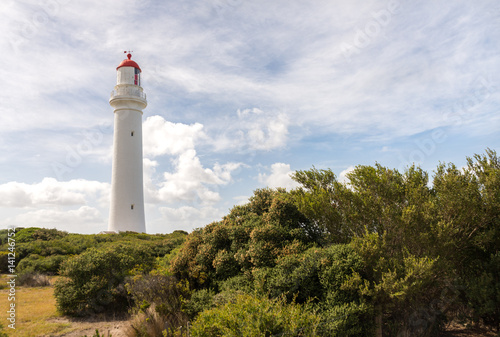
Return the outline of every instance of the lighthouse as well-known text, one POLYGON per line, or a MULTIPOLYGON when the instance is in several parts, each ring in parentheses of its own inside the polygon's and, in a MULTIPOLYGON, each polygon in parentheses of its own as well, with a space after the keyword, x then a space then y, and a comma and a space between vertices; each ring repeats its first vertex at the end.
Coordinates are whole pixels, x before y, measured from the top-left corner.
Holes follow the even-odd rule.
POLYGON ((146 232, 145 222, 143 185, 143 162, 142 139, 142 111, 147 105, 146 96, 141 85, 141 70, 138 64, 130 58, 133 56, 129 52, 126 59, 121 62, 117 68, 117 83, 112 92, 109 102, 114 110, 114 129, 111 188, 111 200, 108 231, 118 232, 125 231, 146 232))

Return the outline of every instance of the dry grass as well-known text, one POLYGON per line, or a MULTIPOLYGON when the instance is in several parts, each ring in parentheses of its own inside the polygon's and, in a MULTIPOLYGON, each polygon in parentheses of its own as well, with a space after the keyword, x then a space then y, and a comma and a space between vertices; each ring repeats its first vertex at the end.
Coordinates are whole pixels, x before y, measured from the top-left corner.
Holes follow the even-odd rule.
POLYGON ((17 283, 22 286, 29 287, 43 287, 50 286, 51 284, 50 279, 48 276, 38 273, 30 272, 32 273, 27 273, 19 276, 16 283, 17 283))
MULTIPOLYGON (((35 287, 31 288, 16 286, 15 300, 16 306, 16 321, 15 330, 9 328, 4 324, 4 329, 10 336, 25 337, 41 336, 67 332, 71 330, 70 324, 66 323, 50 322, 49 320, 60 316, 56 310, 56 306, 55 299, 53 295, 54 287, 35 287)), ((7 311, 11 302, 8 301, 8 289, 2 289, 0 292, 0 312, 1 322, 7 322, 7 311)), ((2 276, 2 283, 7 280, 2 276)))
POLYGON ((135 316, 130 325, 125 331, 126 335, 130 337, 141 336, 147 335, 150 336, 162 336, 162 331, 166 329, 164 321, 161 317, 156 311, 154 304, 152 306, 135 316))
MULTIPOLYGON (((124 337, 123 329, 130 324, 127 320, 121 319, 113 319, 96 317, 92 319, 82 320, 75 320, 61 315, 57 312, 53 286, 39 287, 26 287, 16 285, 16 329, 13 330, 7 327, 7 311, 9 307, 8 295, 9 287, 4 287, 0 289, 0 320, 9 336, 22 337, 80 337, 84 335, 93 336, 96 328, 99 329, 100 335, 107 336, 111 333, 113 337, 124 337)), ((0 283, 6 285, 10 277, 9 275, 0 275, 0 283)), ((57 277, 49 277, 52 285, 57 277)))

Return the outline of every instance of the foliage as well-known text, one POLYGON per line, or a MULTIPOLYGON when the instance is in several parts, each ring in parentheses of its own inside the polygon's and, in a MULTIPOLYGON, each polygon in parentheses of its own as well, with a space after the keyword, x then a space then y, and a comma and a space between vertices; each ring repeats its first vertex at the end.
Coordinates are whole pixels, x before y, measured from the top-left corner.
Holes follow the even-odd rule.
POLYGON ((107 311, 117 311, 124 310, 127 306, 127 297, 124 286, 125 277, 129 276, 135 271, 149 272, 153 267, 155 260, 147 246, 129 245, 122 243, 117 243, 98 249, 92 248, 79 255, 66 260, 62 265, 60 274, 65 277, 55 283, 55 293, 58 309, 63 314, 75 316, 85 315, 107 311))
POLYGON ((0 273, 5 273, 7 272, 9 267, 8 260, 9 251, 0 251, 0 273))
POLYGON ((356 300, 356 292, 346 292, 340 287, 352 273, 362 271, 362 260, 351 247, 344 245, 335 245, 327 248, 312 248, 302 253, 293 254, 279 257, 276 266, 272 268, 255 271, 255 287, 258 292, 269 295, 274 298, 284 296, 290 301, 295 298, 298 303, 304 303, 313 297, 318 303, 332 297, 337 302, 348 302, 356 300))
POLYGON ((285 256, 279 259, 277 265, 271 269, 256 271, 255 279, 256 289, 259 293, 266 294, 273 298, 287 298, 288 302, 309 303, 314 303, 321 320, 319 334, 323 336, 369 336, 372 332, 372 319, 373 315, 370 304, 365 302, 356 289, 349 288, 348 283, 354 275, 359 276, 364 273, 364 266, 361 258, 352 247, 344 244, 340 244, 324 248, 312 248, 302 253, 285 256))
POLYGON ((410 167, 403 173, 377 165, 373 166, 358 166, 348 174, 348 183, 340 183, 330 170, 297 171, 294 178, 303 185, 294 193, 298 209, 326 231, 326 237, 331 242, 350 242, 364 261, 364 275, 353 274, 346 287, 356 291, 374 308, 377 328, 395 334, 406 332, 416 336, 433 334, 438 330, 445 314, 459 305, 458 298, 468 298, 469 303, 464 305, 473 310, 472 318, 477 321, 481 319, 484 323, 496 325, 497 312, 493 308, 500 307, 498 299, 495 255, 500 245, 499 227, 500 215, 500 169, 499 160, 495 152, 488 149, 485 155, 477 155, 468 159, 468 167, 461 169, 452 164, 439 164, 431 186, 427 173, 415 166, 410 167), (458 288, 453 284, 460 284, 461 296, 454 296, 453 302, 441 295, 452 288, 455 293, 458 288), (480 291, 477 285, 488 286, 489 292, 480 291), (426 313, 424 320, 418 317, 422 311, 426 313))
POLYGON ((481 264, 476 272, 475 277, 466 279, 467 285, 466 299, 469 307, 473 309, 471 319, 476 322, 481 320, 487 325, 495 327, 500 332, 500 253, 499 251, 481 264))
POLYGON ((374 335, 374 327, 372 323, 372 309, 369 304, 364 303, 350 302, 345 303, 339 302, 333 302, 327 301, 322 304, 321 316, 322 320, 320 325, 318 328, 318 336, 337 336, 341 337, 358 336, 368 337, 374 335))
POLYGON ((212 308, 215 306, 215 302, 214 298, 216 294, 213 290, 204 289, 200 289, 192 292, 190 298, 183 305, 183 311, 188 315, 189 319, 193 319, 200 313, 204 311, 212 308))
POLYGON ((265 189, 257 190, 247 205, 234 207, 229 214, 222 221, 213 223, 191 233, 178 253, 172 260, 171 270, 178 278, 186 278, 194 288, 213 287, 217 288, 220 283, 243 272, 250 272, 253 268, 272 267, 276 264, 277 257, 305 250, 319 240, 319 234, 307 218, 298 211, 288 193, 283 190, 276 190, 265 189))
MULTIPOLYGON (((158 256, 163 256, 167 254, 182 243, 188 233, 181 231, 174 231, 172 234, 154 235, 130 232, 122 232, 118 234, 101 234, 95 235, 71 234, 53 229, 48 229, 33 227, 21 229, 17 227, 16 238, 16 263, 21 267, 20 271, 37 271, 50 274, 57 273, 61 262, 68 256, 79 254, 92 247, 99 247, 111 242, 125 242, 143 244, 149 244, 154 254, 158 256), (28 260, 23 262, 24 258, 28 260)), ((5 231, 4 236, 2 251, 6 251, 6 240, 7 234, 5 231)))
POLYGON ((269 336, 276 335, 299 336, 315 336, 319 321, 319 317, 309 311, 303 306, 296 304, 286 304, 284 299, 270 300, 265 297, 257 297, 244 294, 240 294, 235 297, 234 301, 226 303, 215 308, 207 310, 201 313, 193 324, 191 330, 192 337, 201 336, 269 336))
POLYGON ((34 227, 24 228, 22 229, 18 228, 16 235, 16 239, 17 243, 22 243, 34 241, 39 240, 44 241, 48 241, 60 238, 69 234, 63 231, 59 231, 56 229, 50 229, 34 227))
POLYGON ((31 254, 19 262, 17 266, 17 271, 22 274, 23 273, 34 273, 53 274, 57 273, 61 264, 67 257, 66 255, 60 255, 58 254, 46 256, 41 256, 37 254, 31 254))

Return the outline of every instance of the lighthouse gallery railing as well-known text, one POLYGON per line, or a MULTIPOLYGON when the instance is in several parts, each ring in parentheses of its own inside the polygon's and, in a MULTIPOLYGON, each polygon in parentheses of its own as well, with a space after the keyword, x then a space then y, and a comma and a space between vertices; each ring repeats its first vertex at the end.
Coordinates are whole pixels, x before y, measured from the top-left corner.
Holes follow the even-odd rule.
POLYGON ((141 90, 143 89, 135 88, 119 88, 121 89, 116 89, 112 91, 111 92, 110 98, 113 98, 119 96, 135 96, 143 99, 146 100, 146 94, 141 90))

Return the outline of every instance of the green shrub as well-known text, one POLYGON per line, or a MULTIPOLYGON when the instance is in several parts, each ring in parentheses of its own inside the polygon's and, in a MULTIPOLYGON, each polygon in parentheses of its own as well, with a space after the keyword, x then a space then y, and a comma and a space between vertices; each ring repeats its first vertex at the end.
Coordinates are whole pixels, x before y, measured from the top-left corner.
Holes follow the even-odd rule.
POLYGON ((297 209, 290 197, 285 190, 262 189, 256 191, 249 204, 242 206, 236 206, 231 211, 222 221, 212 223, 191 233, 184 244, 171 262, 171 271, 179 278, 184 278, 189 280, 191 286, 196 289, 205 288, 217 288, 220 283, 228 279, 246 272, 251 272, 254 268, 273 267, 276 263, 276 259, 280 256, 303 251, 316 243, 319 239, 315 226, 308 221, 297 209))
POLYGON ((58 309, 62 314, 78 316, 107 311, 122 311, 127 309, 127 296, 124 286, 124 281, 126 276, 132 275, 133 271, 139 271, 148 272, 152 269, 155 259, 151 254, 147 247, 138 245, 129 245, 118 243, 99 248, 92 248, 77 256, 71 258, 62 263, 60 274, 66 277, 57 281, 55 285, 55 293, 58 309))
POLYGON ((18 264, 17 271, 21 273, 36 272, 46 274, 56 274, 58 271, 62 262, 68 257, 63 255, 59 255, 41 256, 36 254, 32 254, 22 259, 18 264))
POLYGON ((343 303, 336 303, 326 302, 322 304, 323 308, 321 314, 322 320, 318 330, 319 335, 327 337, 332 336, 339 336, 343 337, 356 336, 361 336, 365 337, 374 336, 373 315, 372 311, 369 305, 365 304, 359 304, 355 302, 343 303))
POLYGON ((474 275, 467 280, 466 297, 469 305, 472 310, 471 315, 471 321, 478 322, 480 319, 486 325, 494 327, 500 332, 500 251, 495 254, 492 254, 490 260, 482 263, 480 270, 474 275))
POLYGON ((8 263, 8 257, 9 251, 0 251, 0 273, 7 273, 8 270, 10 265, 8 263))
POLYGON ((237 294, 233 301, 224 304, 212 309, 207 310, 201 313, 191 327, 191 334, 193 337, 232 336, 270 336, 275 335, 298 336, 315 336, 320 318, 315 314, 309 311, 303 306, 296 304, 286 304, 284 300, 270 300, 264 297, 256 297, 244 294, 237 294))
POLYGON ((282 256, 278 257, 275 268, 263 268, 254 270, 254 284, 257 291, 262 294, 268 294, 274 298, 284 296, 290 301, 294 299, 299 303, 304 303, 312 299, 319 302, 329 298, 337 303, 348 303, 358 299, 356 291, 348 290, 342 287, 343 283, 347 281, 353 273, 362 271, 363 265, 361 257, 348 245, 341 244, 323 248, 311 248, 304 252, 282 256))
POLYGON ((183 307, 183 311, 187 314, 190 319, 194 319, 199 313, 214 307, 214 299, 215 293, 213 290, 203 289, 199 289, 201 290, 194 291, 191 295, 189 300, 184 303, 183 307))
POLYGON ((16 240, 18 243, 22 243, 40 240, 43 241, 49 241, 61 238, 69 234, 63 231, 60 231, 56 229, 50 229, 34 227, 29 227, 31 228, 26 228, 18 230, 16 234, 16 240))

